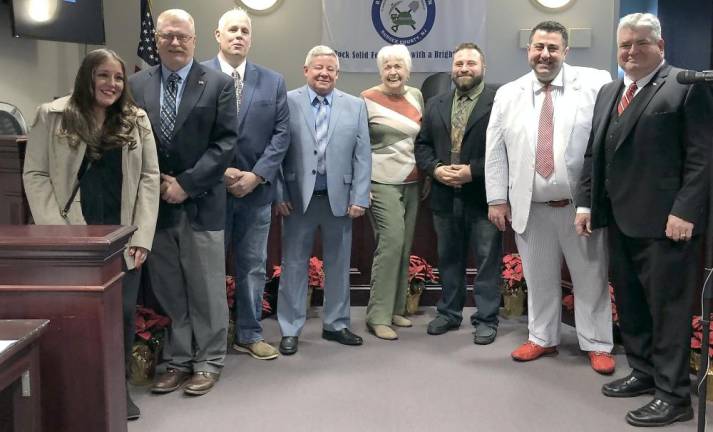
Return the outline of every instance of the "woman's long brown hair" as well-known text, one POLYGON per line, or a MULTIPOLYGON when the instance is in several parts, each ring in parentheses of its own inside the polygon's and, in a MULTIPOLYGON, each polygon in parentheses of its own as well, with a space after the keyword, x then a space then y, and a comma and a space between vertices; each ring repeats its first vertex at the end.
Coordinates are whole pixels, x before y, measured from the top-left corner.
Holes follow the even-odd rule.
POLYGON ((125 65, 123 61, 114 51, 107 49, 98 49, 90 52, 83 60, 75 79, 74 90, 62 116, 60 131, 64 135, 68 137, 71 146, 76 147, 81 141, 86 144, 86 155, 92 160, 100 159, 104 152, 110 149, 127 146, 131 149, 136 148, 136 141, 132 134, 136 126, 137 109, 126 82, 127 78, 125 65), (125 81, 123 90, 118 100, 106 109, 106 117, 103 125, 97 125, 94 116, 94 105, 96 101, 94 75, 95 69, 108 60, 116 60, 121 66, 125 81))

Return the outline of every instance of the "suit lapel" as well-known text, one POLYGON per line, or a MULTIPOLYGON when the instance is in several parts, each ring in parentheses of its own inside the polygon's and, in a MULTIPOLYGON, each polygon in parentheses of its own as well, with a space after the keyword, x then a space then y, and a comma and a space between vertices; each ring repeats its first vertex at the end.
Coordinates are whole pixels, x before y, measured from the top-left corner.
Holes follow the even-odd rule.
POLYGON ((248 111, 250 108, 253 96, 260 77, 258 69, 251 63, 247 61, 246 65, 245 74, 243 78, 242 100, 240 104, 240 111, 238 117, 238 128, 240 130, 248 111))
POLYGON ((174 135, 178 132, 200 98, 205 88, 205 82, 203 78, 204 72, 199 64, 194 61, 186 80, 175 124, 173 131, 174 135))
POLYGON ((152 71, 149 72, 147 79, 147 85, 144 86, 144 93, 143 97, 147 113, 149 117, 150 121, 154 128, 160 130, 160 117, 161 89, 162 83, 161 79, 160 64, 154 67, 152 71))
POLYGON ((580 99, 579 94, 581 90, 581 86, 576 76, 572 76, 570 80, 566 75, 567 71, 574 72, 565 68, 564 85, 562 95, 562 99, 557 105, 567 108, 558 111, 555 121, 555 126, 558 132, 553 135, 554 139, 554 151, 561 153, 565 152, 569 144, 578 110, 580 99), (558 143, 558 137, 563 141, 558 143))
POLYGON ((670 69, 670 65, 665 65, 654 75, 651 80, 634 98, 631 105, 626 109, 628 117, 624 123, 616 147, 618 149, 631 132, 651 100, 655 95, 664 85, 670 69))
POLYGON ((484 88, 475 106, 474 106, 466 125, 464 132, 464 138, 468 133, 468 132, 477 122, 480 119, 487 114, 491 110, 492 106, 492 99, 490 98, 484 97, 488 89, 484 88))
POLYGON ((315 124, 316 120, 309 97, 309 93, 307 89, 307 86, 303 86, 300 90, 300 102, 298 105, 302 112, 304 120, 307 125, 307 129, 311 132, 311 135, 316 146, 316 137, 315 124))
POLYGON ((332 104, 329 121, 328 131, 327 138, 327 143, 329 143, 331 139, 332 135, 334 131, 340 115, 342 111, 341 106, 342 101, 343 103, 343 95, 339 90, 334 89, 333 91, 332 104))
POLYGON ((446 131, 450 137, 451 129, 451 120, 453 99, 456 91, 451 91, 448 96, 444 96, 439 98, 438 105, 438 111, 446 131))

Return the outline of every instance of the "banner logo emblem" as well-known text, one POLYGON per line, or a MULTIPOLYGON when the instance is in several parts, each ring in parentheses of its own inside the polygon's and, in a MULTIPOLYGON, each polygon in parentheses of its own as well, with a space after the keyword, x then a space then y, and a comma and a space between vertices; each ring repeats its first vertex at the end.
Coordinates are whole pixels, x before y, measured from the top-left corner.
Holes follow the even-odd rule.
POLYGON ((372 9, 372 21, 375 29, 381 38, 391 44, 413 45, 423 40, 432 30, 436 15, 435 0, 413 0, 409 1, 403 0, 373 0, 372 9))

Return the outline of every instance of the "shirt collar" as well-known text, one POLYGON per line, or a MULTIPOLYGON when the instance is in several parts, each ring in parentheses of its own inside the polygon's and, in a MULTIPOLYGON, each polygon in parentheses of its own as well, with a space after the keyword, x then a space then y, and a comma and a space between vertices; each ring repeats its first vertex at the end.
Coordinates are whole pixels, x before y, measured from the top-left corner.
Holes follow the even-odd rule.
MULTIPOLYGON (((310 105, 313 102, 315 97, 319 96, 311 87, 307 86, 309 99, 310 105)), ((326 98, 330 107, 332 103, 334 92, 335 91, 331 91, 327 96, 324 96, 325 100, 326 98)))
MULTIPOLYGON (((564 86, 564 77, 563 79, 564 72, 564 63, 562 67, 553 80, 548 84, 554 87, 561 88, 564 86)), ((534 71, 531 72, 532 77, 533 87, 533 94, 539 94, 546 86, 545 84, 538 80, 536 75, 534 71)))
POLYGON ((185 82, 188 75, 193 64, 193 60, 191 60, 187 65, 180 69, 176 71, 172 71, 162 64, 161 69, 162 77, 163 81, 166 81, 171 73, 176 73, 181 79, 181 83, 185 82))
POLYGON ((456 89, 456 99, 460 99, 462 96, 466 96, 468 99, 472 100, 478 98, 482 92, 484 87, 484 81, 481 81, 478 85, 465 92, 461 92, 460 90, 456 89))
MULTIPOLYGON (((647 75, 636 81, 637 89, 640 89, 647 85, 658 71, 665 63, 665 58, 652 72, 647 75)), ((628 88, 634 80, 625 74, 624 79, 625 88, 628 88)))
POLYGON ((243 81, 245 79, 246 63, 246 59, 243 60, 237 68, 233 68, 225 59, 222 53, 219 53, 217 57, 222 71, 226 74, 232 76, 234 70, 238 70, 237 71, 240 77, 243 81))

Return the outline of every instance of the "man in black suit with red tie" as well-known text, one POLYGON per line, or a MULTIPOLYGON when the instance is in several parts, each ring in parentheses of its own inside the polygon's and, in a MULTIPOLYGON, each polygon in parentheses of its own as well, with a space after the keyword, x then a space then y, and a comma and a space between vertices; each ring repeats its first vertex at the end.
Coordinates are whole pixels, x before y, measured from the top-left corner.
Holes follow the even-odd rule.
POLYGON ((629 397, 650 393, 654 394, 653 400, 642 407, 627 413, 626 422, 636 426, 659 426, 692 419, 688 365, 691 308, 698 278, 702 237, 706 227, 709 186, 709 165, 713 139, 713 95, 709 87, 678 84, 675 76, 680 70, 665 63, 660 23, 654 15, 637 13, 621 18, 618 29, 618 62, 626 77, 602 87, 595 105, 592 129, 577 197, 578 212, 575 223, 580 234, 587 235, 594 229, 608 227, 610 264, 623 342, 632 371, 628 376, 604 385, 601 392, 610 397, 629 397))

